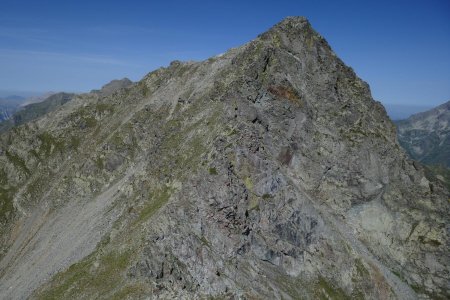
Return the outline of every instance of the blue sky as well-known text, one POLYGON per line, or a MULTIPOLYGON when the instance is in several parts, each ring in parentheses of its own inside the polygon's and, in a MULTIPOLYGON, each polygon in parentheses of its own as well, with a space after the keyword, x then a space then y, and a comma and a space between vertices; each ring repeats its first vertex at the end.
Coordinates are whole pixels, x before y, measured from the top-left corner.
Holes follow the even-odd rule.
POLYGON ((2 0, 0 4, 0 90, 11 92, 75 91, 82 92, 97 88, 112 79, 127 77, 136 81, 153 69, 166 65, 173 60, 201 60, 220 53, 249 41, 287 16, 296 15, 306 16, 318 32, 325 37, 338 55, 357 72, 359 76, 370 84, 374 98, 385 103, 431 106, 450 100, 450 0, 398 1, 243 1, 131 1, 16 1, 2 0))

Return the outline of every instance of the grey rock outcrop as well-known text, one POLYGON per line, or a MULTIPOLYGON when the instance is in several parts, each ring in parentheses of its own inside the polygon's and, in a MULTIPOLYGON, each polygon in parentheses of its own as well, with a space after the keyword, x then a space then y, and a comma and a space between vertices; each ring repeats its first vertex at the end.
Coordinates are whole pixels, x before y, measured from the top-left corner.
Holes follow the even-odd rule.
POLYGON ((408 159, 397 143, 396 132, 382 105, 372 99, 368 85, 337 57, 323 38, 313 30, 306 18, 292 17, 284 20, 249 43, 202 62, 175 63, 150 73, 139 82, 105 97, 93 93, 78 96, 66 105, 43 118, 0 136, 2 199, 9 209, 2 216, 2 259, 0 263, 0 293, 8 298, 133 298, 189 299, 215 297, 250 299, 343 299, 347 298, 388 299, 445 298, 449 296, 449 204, 445 190, 439 183, 426 180, 423 169, 408 159))

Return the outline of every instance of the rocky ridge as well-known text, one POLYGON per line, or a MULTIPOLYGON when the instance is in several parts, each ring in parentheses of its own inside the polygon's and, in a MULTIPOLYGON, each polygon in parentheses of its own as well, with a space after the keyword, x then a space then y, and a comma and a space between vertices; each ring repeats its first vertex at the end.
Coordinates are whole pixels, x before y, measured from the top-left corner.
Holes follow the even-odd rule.
POLYGON ((68 299, 73 298, 178 298, 185 299, 215 297, 286 299, 349 298, 385 299, 444 298, 449 296, 448 218, 449 204, 444 186, 426 178, 422 167, 408 159, 397 143, 396 130, 381 104, 372 99, 368 85, 337 57, 323 38, 313 30, 306 18, 292 17, 284 20, 249 43, 202 62, 174 62, 168 67, 151 72, 140 81, 106 96, 93 93, 81 95, 44 117, 0 135, 1 229, 0 293, 10 298, 68 299))

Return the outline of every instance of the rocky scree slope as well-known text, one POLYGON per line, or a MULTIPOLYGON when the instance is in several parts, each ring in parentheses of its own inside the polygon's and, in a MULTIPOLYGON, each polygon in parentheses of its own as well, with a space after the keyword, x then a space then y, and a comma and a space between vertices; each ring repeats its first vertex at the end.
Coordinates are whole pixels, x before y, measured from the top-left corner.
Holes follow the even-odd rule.
POLYGON ((79 96, 45 117, 1 135, 1 230, 0 293, 7 298, 68 299, 75 298, 199 298, 338 299, 351 298, 384 299, 445 298, 449 296, 448 199, 440 183, 427 181, 423 169, 407 158, 397 143, 395 128, 381 104, 372 100, 368 85, 338 59, 324 39, 301 16, 286 19, 247 44, 202 62, 175 63, 150 73, 139 82, 107 96, 93 93, 79 96))

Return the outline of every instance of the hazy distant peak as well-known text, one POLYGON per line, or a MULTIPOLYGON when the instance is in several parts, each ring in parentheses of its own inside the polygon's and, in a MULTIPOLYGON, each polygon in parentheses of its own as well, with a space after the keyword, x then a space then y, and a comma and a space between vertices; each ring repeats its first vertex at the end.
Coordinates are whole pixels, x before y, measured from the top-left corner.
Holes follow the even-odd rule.
POLYGON ((397 122, 398 134, 398 138, 400 143, 411 157, 426 164, 450 166, 450 100, 430 110, 412 115, 408 119, 397 122))
POLYGON ((42 102, 42 101, 55 94, 57 93, 53 91, 48 91, 50 92, 47 92, 37 96, 32 96, 28 98, 20 105, 21 107, 34 103, 42 102))
POLYGON ((427 121, 428 119, 427 126, 432 126, 429 124, 438 121, 442 121, 443 118, 447 119, 450 118, 450 101, 448 101, 438 106, 423 112, 417 113, 412 115, 408 118, 405 120, 399 122, 403 123, 407 123, 414 124, 418 126, 419 123, 423 123, 426 119, 427 121))
POLYGON ((2 97, 1 98, 1 99, 15 101, 20 101, 25 99, 24 97, 16 95, 8 95, 10 96, 2 97))
POLYGON ((92 92, 100 94, 103 96, 107 96, 112 94, 116 91, 120 89, 125 88, 133 84, 133 82, 129 79, 125 77, 125 78, 113 80, 106 84, 102 86, 103 87, 99 90, 93 90, 92 92))

